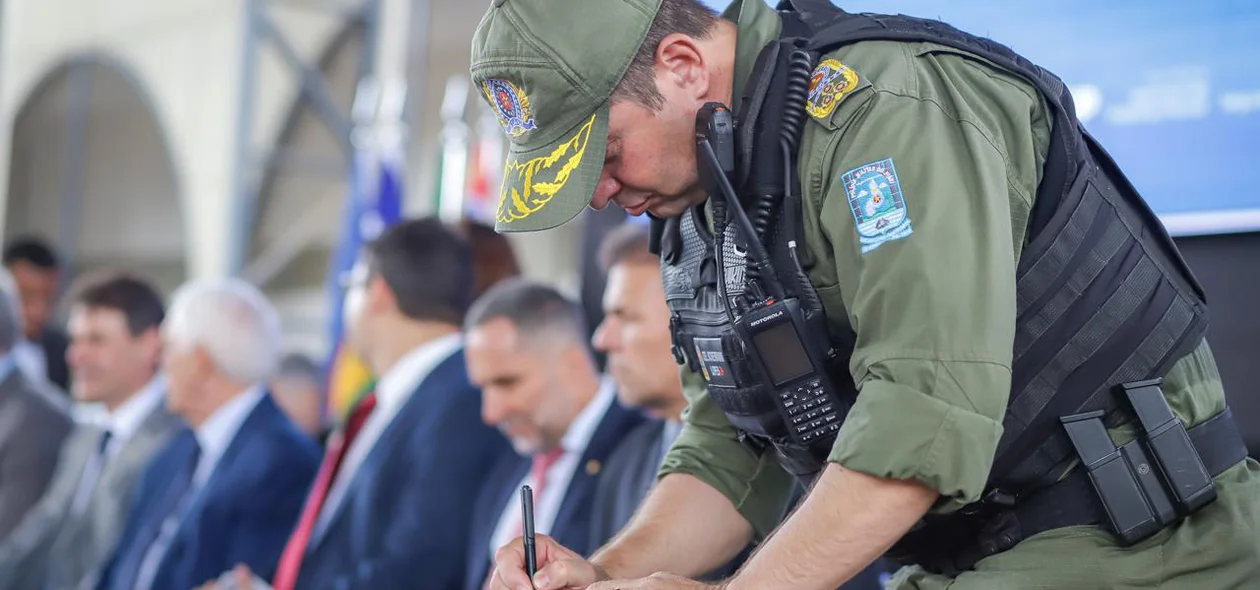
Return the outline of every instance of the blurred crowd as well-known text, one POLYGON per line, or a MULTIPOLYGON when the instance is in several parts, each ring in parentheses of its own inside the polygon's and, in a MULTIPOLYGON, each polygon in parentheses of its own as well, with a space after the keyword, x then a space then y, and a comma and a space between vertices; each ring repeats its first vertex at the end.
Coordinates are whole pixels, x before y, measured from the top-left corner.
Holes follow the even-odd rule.
MULTIPOLYGON (((365 247, 345 283, 345 343, 376 375, 374 387, 344 416, 327 416, 322 363, 284 350, 277 310, 255 287, 236 279, 196 280, 180 286, 166 302, 149 280, 133 273, 105 269, 67 281, 54 250, 36 238, 15 239, 4 250, 0 292, 0 590, 186 590, 190 588, 371 589, 413 588, 482 590, 496 549, 521 534, 520 486, 533 487, 536 530, 588 556, 622 529, 652 485, 687 405, 673 353, 658 259, 649 252, 647 226, 628 222, 606 236, 598 256, 606 280, 601 324, 588 327, 581 304, 545 283, 522 279, 510 243, 487 227, 413 218, 393 226, 365 247)), ((879 588, 879 566, 846 588, 879 588)), ((730 574, 743 556, 711 576, 730 574)))

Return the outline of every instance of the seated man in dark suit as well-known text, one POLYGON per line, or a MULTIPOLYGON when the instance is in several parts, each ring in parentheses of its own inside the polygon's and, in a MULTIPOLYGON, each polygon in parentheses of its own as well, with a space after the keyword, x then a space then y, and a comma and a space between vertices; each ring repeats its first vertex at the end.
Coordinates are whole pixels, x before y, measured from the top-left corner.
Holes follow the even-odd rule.
POLYGON ((661 462, 681 429, 681 415, 687 404, 680 381, 680 372, 671 352, 670 313, 665 302, 658 257, 649 251, 649 229, 646 224, 624 223, 609 233, 601 245, 599 262, 607 277, 603 299, 604 318, 593 336, 594 347, 607 355, 608 371, 616 383, 619 397, 626 406, 643 409, 652 418, 630 433, 610 458, 605 471, 609 474, 600 483, 592 524, 594 536, 609 540, 626 525, 654 482, 661 462))
POLYGON ((63 397, 69 390, 69 371, 66 356, 69 340, 65 333, 50 324, 60 287, 61 275, 60 261, 52 247, 39 238, 29 236, 15 239, 6 245, 3 254, 3 264, 12 274, 16 283, 21 304, 24 332, 13 351, 19 367, 36 383, 51 383, 63 397))
MULTIPOLYGON (((465 568, 465 554, 477 487, 498 457, 511 452, 506 440, 493 429, 481 423, 481 396, 467 378, 460 325, 472 298, 473 280, 468 246, 449 229, 433 218, 397 223, 370 244, 351 275, 345 302, 346 344, 380 376, 375 389, 351 413, 345 425, 331 435, 324 464, 271 585, 278 590, 374 590, 420 588, 439 590, 458 588, 465 568)), ((238 572, 252 590, 267 587, 242 568, 238 572)))
POLYGON ((282 342, 279 321, 274 309, 254 287, 237 280, 189 283, 176 293, 162 330, 164 348, 163 367, 170 381, 167 405, 193 428, 181 432, 153 461, 141 479, 128 523, 114 555, 102 574, 98 588, 112 590, 164 590, 194 587, 239 562, 267 576, 273 572, 289 534, 294 526, 319 462, 319 446, 289 420, 268 394, 265 383, 278 366, 282 342))
POLYGON ((67 411, 39 391, 42 385, 32 381, 17 365, 12 349, 22 336, 22 319, 16 284, 8 272, 0 268, 0 541, 8 537, 45 493, 51 483, 63 442, 71 431, 72 421, 67 411))
POLYGON ((465 323, 468 342, 466 353, 471 379, 483 389, 483 420, 497 427, 510 439, 518 456, 507 456, 489 475, 478 497, 464 589, 479 590, 486 584, 495 550, 522 534, 519 488, 526 483, 534 489, 536 532, 557 538, 565 546, 580 552, 590 552, 607 540, 591 537, 592 502, 606 460, 626 434, 643 421, 643 416, 618 404, 612 380, 600 377, 587 342, 585 324, 580 306, 546 285, 511 278, 489 289, 474 305, 465 323))

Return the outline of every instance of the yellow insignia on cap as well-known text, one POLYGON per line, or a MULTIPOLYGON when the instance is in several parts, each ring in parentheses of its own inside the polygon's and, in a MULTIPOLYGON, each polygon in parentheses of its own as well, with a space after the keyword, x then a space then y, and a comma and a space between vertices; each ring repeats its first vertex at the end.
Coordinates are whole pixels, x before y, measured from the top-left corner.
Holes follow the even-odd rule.
POLYGON ((511 160, 506 163, 496 218, 499 223, 507 223, 526 218, 544 207, 567 182, 580 163, 587 147, 596 115, 592 115, 590 119, 567 141, 558 146, 550 154, 525 161, 511 160), (567 155, 569 159, 549 178, 543 175, 567 155), (523 194, 509 181, 522 180, 523 194))
POLYGON ((834 59, 826 59, 819 64, 812 74, 809 89, 809 93, 805 108, 808 113, 816 118, 822 119, 829 116, 844 96, 854 90, 858 84, 858 75, 849 67, 834 59))

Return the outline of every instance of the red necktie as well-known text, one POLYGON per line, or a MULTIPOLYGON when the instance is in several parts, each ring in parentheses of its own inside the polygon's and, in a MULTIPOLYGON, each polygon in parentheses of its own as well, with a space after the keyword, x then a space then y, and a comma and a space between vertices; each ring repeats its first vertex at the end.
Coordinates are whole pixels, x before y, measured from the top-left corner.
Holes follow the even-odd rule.
MULTIPOLYGON (((564 455, 564 451, 561 447, 543 453, 535 454, 532 459, 530 479, 533 483, 533 496, 536 506, 543 497, 549 469, 564 455)), ((510 505, 515 506, 516 516, 513 531, 523 531, 523 516, 520 511, 520 502, 516 500, 519 496, 513 495, 510 505)), ((492 565, 482 588, 488 588, 494 573, 494 565, 492 565)))
POLYGON ((375 392, 368 394, 352 411, 343 430, 335 432, 330 438, 325 456, 296 528, 287 543, 279 562, 272 586, 276 590, 294 590, 303 559, 321 509, 337 473, 351 444, 360 431, 376 404, 375 392))

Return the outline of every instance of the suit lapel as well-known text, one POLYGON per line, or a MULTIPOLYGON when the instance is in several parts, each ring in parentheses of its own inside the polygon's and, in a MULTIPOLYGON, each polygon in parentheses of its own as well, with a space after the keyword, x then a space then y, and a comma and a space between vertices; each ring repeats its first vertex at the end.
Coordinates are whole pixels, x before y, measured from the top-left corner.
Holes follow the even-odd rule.
MULTIPOLYGON (((191 503, 185 510, 184 514, 200 514, 208 498, 216 497, 215 493, 220 487, 239 488, 244 482, 234 480, 235 468, 238 461, 248 461, 247 451, 262 443, 261 439, 265 438, 268 425, 278 417, 280 411, 269 394, 265 394, 243 421, 212 471, 208 476, 202 489, 197 491, 191 503)), ((195 524, 185 518, 181 524, 181 529, 195 524)))
POLYGON ((158 452, 170 442, 172 436, 178 429, 186 427, 181 419, 172 414, 160 403, 142 422, 140 426, 115 457, 106 464, 89 503, 89 517, 95 521, 97 530, 110 531, 116 527, 120 530, 126 520, 126 515, 134 489, 144 469, 158 452))
POLYGON ((470 538, 476 545, 470 548, 469 563, 475 570, 471 579, 484 580, 488 574, 491 557, 490 544, 505 510, 514 494, 518 492, 517 486, 529 473, 531 460, 514 454, 507 454, 501 459, 483 485, 483 492, 479 506, 485 509, 475 511, 470 538))
POLYGON ((408 435, 414 430, 413 425, 422 417, 428 389, 437 386, 447 387, 453 370, 460 369, 461 347, 437 365, 411 393, 374 443, 353 475, 337 506, 335 506, 326 526, 316 528, 308 545, 308 553, 315 551, 329 531, 335 527, 361 488, 369 484, 388 460, 390 451, 396 446, 395 441, 408 435))
POLYGON ((90 458, 95 454, 98 443, 103 431, 93 426, 84 425, 75 429, 71 437, 64 445, 59 468, 60 476, 56 484, 57 502, 64 512, 68 513, 82 480, 90 458))
POLYGON ((571 539, 575 542, 584 543, 589 533, 587 525, 589 518, 580 519, 583 524, 578 530, 570 530, 577 519, 574 517, 582 511, 588 511, 597 485, 599 475, 609 456, 627 432, 643 420, 641 415, 626 409, 615 399, 607 410, 575 469, 553 526, 553 536, 562 540, 571 539))
POLYGON ((141 425, 113 459, 109 461, 102 472, 98 486, 112 495, 128 495, 137 475, 150 461, 155 454, 170 441, 170 436, 177 428, 186 427, 180 419, 169 412, 164 405, 159 404, 141 423, 141 425))

